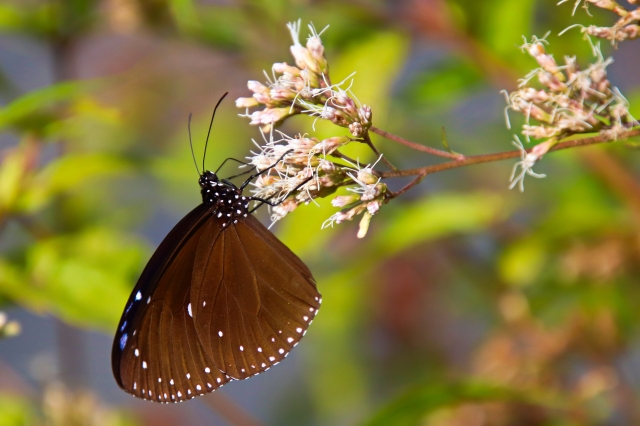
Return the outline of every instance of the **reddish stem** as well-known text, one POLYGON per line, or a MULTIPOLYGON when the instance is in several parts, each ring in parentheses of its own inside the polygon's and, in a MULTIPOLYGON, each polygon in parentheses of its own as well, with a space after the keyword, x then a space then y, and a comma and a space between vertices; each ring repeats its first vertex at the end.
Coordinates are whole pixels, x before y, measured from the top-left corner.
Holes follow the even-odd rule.
MULTIPOLYGON (((515 150, 504 152, 472 156, 468 156, 456 161, 451 161, 439 164, 417 168, 398 171, 378 172, 375 174, 382 178, 402 177, 413 176, 417 175, 422 176, 449 169, 467 166, 469 165, 497 161, 518 157, 522 154, 520 150, 515 150)), ((582 146, 586 146, 595 144, 613 142, 602 135, 598 135, 593 137, 569 140, 559 143, 549 150, 554 151, 582 146)), ((626 134, 624 139, 640 135, 640 129, 633 129, 626 134)), ((528 154, 533 148, 525 150, 528 154)))
POLYGON ((399 136, 390 133, 375 127, 371 126, 369 130, 383 137, 411 148, 417 150, 431 154, 437 156, 462 161, 465 157, 462 155, 440 150, 416 143, 405 139, 399 136))

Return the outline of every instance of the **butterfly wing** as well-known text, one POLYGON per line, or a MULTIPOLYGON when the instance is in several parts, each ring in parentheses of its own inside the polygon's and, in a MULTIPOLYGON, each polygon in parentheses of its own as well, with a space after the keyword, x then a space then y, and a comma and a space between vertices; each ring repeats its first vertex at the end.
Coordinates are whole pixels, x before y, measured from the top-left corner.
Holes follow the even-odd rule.
MULTIPOLYGON (((199 247, 192 285, 191 300, 196 329, 205 352, 226 374, 235 379, 243 379, 264 371, 281 361, 299 341, 306 331, 320 306, 321 299, 310 271, 303 262, 258 221, 252 215, 224 230, 212 246, 203 242, 199 247)), ((207 223, 208 235, 215 235, 215 224, 207 223)))
POLYGON ((302 337, 320 306, 320 297, 310 272, 303 262, 252 216, 229 226, 211 214, 210 207, 200 205, 179 222, 163 241, 148 263, 130 297, 119 325, 112 351, 112 368, 118 384, 126 391, 138 397, 161 402, 176 402, 212 391, 233 379, 242 379, 266 370, 279 362, 302 337))

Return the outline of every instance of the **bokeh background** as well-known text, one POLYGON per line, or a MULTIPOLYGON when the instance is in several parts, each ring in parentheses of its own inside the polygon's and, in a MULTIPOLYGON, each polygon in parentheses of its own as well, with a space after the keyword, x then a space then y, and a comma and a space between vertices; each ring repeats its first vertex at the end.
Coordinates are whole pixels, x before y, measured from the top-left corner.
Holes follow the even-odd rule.
MULTIPOLYGON (((311 267, 324 298, 321 311, 302 343, 283 364, 247 381, 235 382, 210 395, 182 404, 167 406, 136 400, 119 390, 109 371, 111 340, 126 299, 149 255, 174 224, 201 200, 187 137, 187 116, 192 111, 195 153, 200 158, 211 110, 225 90, 231 99, 248 95, 246 80, 262 80, 273 62, 291 62, 287 22, 299 19, 320 29, 330 24, 323 37, 334 83, 356 72, 352 89, 360 101, 372 107, 375 126, 440 149, 443 125, 452 149, 467 155, 509 150, 522 118, 512 116, 513 131, 505 128, 503 89, 511 90, 537 64, 518 48, 524 36, 549 34, 550 50, 557 58, 574 54, 584 66, 594 59, 578 28, 557 36, 569 24, 611 25, 617 17, 595 7, 572 16, 573 1, 556 7, 556 0, 405 0, 401 1, 325 0, 4 0, 0 5, 0 307, 7 319, 0 342, 0 425, 426 425, 431 426, 640 425, 640 205, 639 158, 635 145, 627 142, 549 153, 535 169, 549 177, 527 180, 524 194, 507 188, 513 161, 480 165, 438 173, 379 211, 365 240, 356 239, 357 222, 320 230, 320 226, 335 210, 328 202, 301 207, 272 230, 311 267)), ((206 160, 212 170, 226 157, 246 158, 260 134, 228 99, 218 111, 206 160)), ((616 50, 603 43, 605 55, 614 55, 609 78, 630 100, 635 117, 640 116, 640 41, 629 41, 616 50)), ((394 164, 406 169, 438 162, 373 135, 376 144, 394 164)), ((305 132, 320 138, 340 134, 340 129, 318 123, 315 132, 310 117, 295 117, 282 129, 290 134, 305 132)), ((367 162, 374 159, 368 152, 354 150, 346 152, 367 162)), ((409 182, 401 179, 389 184, 396 189, 409 182)), ((268 223, 266 208, 258 216, 268 223)))

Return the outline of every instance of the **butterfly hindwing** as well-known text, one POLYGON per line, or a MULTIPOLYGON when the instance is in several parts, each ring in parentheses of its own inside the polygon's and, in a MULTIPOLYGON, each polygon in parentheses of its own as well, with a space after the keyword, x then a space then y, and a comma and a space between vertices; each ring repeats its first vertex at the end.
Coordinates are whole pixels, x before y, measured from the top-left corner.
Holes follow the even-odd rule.
POLYGON ((177 402, 212 391, 233 379, 243 379, 264 371, 281 361, 303 336, 318 310, 321 300, 311 273, 303 262, 251 215, 232 222, 220 217, 212 207, 202 204, 180 221, 161 243, 144 270, 128 301, 115 338, 112 354, 112 366, 118 385, 135 396, 158 402, 177 402))

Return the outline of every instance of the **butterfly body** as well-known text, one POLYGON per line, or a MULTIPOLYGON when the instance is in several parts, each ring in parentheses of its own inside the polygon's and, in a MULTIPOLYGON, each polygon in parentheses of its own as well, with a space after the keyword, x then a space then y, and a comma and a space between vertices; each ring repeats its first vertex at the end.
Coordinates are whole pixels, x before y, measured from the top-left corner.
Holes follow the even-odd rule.
POLYGON ((304 335, 320 306, 321 299, 310 271, 302 261, 281 242, 248 211, 251 198, 242 194, 242 189, 206 170, 199 178, 203 202, 183 218, 167 235, 145 267, 127 303, 115 336, 112 352, 112 366, 115 378, 120 387, 137 397, 158 402, 178 402, 212 391, 230 381, 244 379, 267 370, 282 360, 304 335))

